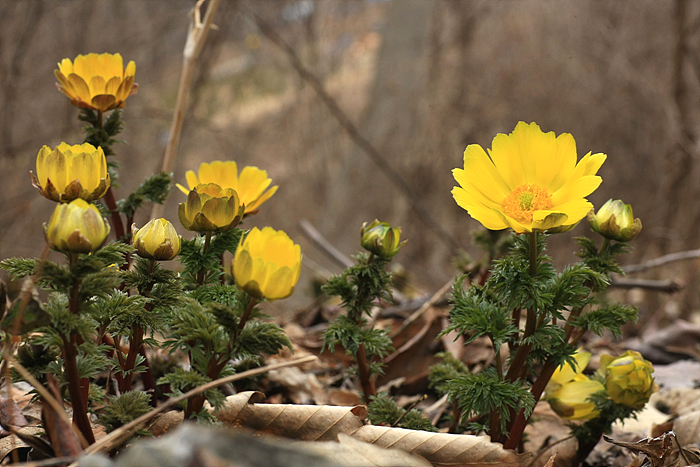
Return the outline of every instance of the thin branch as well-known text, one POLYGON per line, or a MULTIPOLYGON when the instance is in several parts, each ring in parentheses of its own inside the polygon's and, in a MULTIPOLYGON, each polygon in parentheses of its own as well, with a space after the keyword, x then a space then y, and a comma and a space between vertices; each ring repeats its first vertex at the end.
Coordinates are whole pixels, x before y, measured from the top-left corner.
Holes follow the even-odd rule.
MULTIPOLYGON (((171 398, 155 409, 139 417, 108 434, 86 449, 85 453, 106 452, 117 446, 134 433, 142 424, 147 422, 157 415, 172 407, 177 405, 181 402, 206 391, 231 382, 247 378, 270 371, 286 367, 299 365, 317 360, 316 356, 309 356, 280 363, 268 365, 218 379, 197 387, 178 397, 171 398)), ((78 467, 75 463, 69 467, 78 467)))
POLYGON ((353 261, 341 252, 325 239, 315 227, 306 219, 300 219, 299 224, 302 229, 303 234, 326 254, 331 259, 340 266, 345 269, 353 265, 353 261))
POLYGON ((287 54, 291 64, 303 80, 311 86, 343 129, 353 141, 388 177, 399 190, 408 200, 411 208, 415 211, 419 219, 423 220, 428 228, 434 231, 439 239, 453 250, 459 250, 459 245, 453 237, 446 231, 441 226, 413 193, 409 184, 400 173, 395 170, 379 152, 361 133, 339 106, 334 98, 327 93, 322 82, 309 70, 303 65, 296 52, 267 22, 249 9, 249 13, 263 35, 280 49, 287 54))
POLYGON ((623 270, 627 273, 632 273, 639 272, 658 267, 674 262, 695 259, 700 257, 700 249, 695 249, 668 254, 636 265, 631 265, 623 267, 623 270))
MULTIPOLYGON (((183 53, 183 67, 178 92, 174 115, 170 131, 170 135, 162 163, 162 171, 171 173, 177 152, 188 99, 198 59, 207 37, 209 31, 212 27, 214 16, 222 0, 210 0, 203 21, 201 19, 201 14, 200 10, 205 0, 198 0, 191 13, 191 20, 183 53)), ((154 203, 151 214, 151 218, 161 218, 165 205, 154 203)))
POLYGON ((672 279, 662 280, 636 279, 621 278, 613 277, 610 286, 623 289, 641 288, 643 289, 668 293, 674 293, 680 291, 683 287, 683 285, 677 281, 672 279))

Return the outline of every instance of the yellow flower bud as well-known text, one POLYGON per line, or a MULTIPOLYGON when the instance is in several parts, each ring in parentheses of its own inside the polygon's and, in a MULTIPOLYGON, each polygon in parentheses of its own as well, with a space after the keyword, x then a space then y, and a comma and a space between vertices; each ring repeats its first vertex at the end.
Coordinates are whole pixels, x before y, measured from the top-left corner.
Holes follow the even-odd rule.
POLYGON ((407 241, 400 242, 401 228, 393 228, 387 223, 376 220, 369 224, 364 223, 360 231, 361 237, 361 246, 368 251, 384 259, 391 259, 407 241))
MULTIPOLYGON (((237 192, 241 203, 245 205, 245 215, 255 214, 263 203, 273 196, 277 190, 277 186, 267 189, 272 182, 265 171, 252 166, 244 167, 239 176, 236 161, 213 161, 212 163, 201 163, 197 174, 191 170, 186 173, 186 177, 190 190, 199 184, 214 183, 225 189, 230 188, 237 192)), ((177 183, 178 188, 187 195, 189 191, 183 186, 177 183)))
POLYGON ((77 107, 105 111, 124 107, 126 98, 137 92, 138 85, 134 83, 135 63, 131 60, 124 69, 122 55, 105 53, 101 54, 91 53, 84 56, 80 54, 75 58, 74 62, 67 58, 58 63, 58 69, 53 72, 59 82, 57 85, 58 89, 71 99, 71 103, 77 107))
POLYGON ((48 224, 44 223, 44 230, 47 241, 60 251, 78 253, 89 253, 101 247, 110 231, 110 227, 107 221, 101 215, 97 208, 81 199, 77 199, 67 204, 58 204, 48 224))
POLYGON ((640 353, 633 351, 628 351, 616 358, 609 355, 602 355, 600 362, 600 371, 605 377, 605 387, 612 401, 634 409, 642 409, 652 394, 658 389, 652 376, 654 369, 651 363, 643 358, 640 353))
POLYGON ((236 191, 230 188, 224 189, 213 183, 196 185, 189 193, 186 202, 179 205, 179 218, 183 226, 188 230, 202 232, 225 232, 234 228, 241 220, 245 211, 245 206, 241 204, 236 191))
POLYGON ((601 382, 593 380, 582 374, 591 358, 591 354, 578 349, 574 356, 576 367, 566 363, 555 370, 545 390, 544 400, 548 401, 552 409, 563 418, 571 420, 586 420, 594 418, 599 414, 594 403, 588 400, 592 395, 606 389, 601 382))
POLYGON ((37 155, 37 175, 30 173, 34 185, 44 197, 57 202, 68 202, 78 198, 91 202, 104 196, 111 185, 105 156, 101 147, 96 148, 87 142, 80 145, 69 145, 64 142, 53 150, 44 145, 37 155))
POLYGON ((259 299, 264 298, 270 301, 285 298, 292 294, 300 274, 302 257, 299 244, 294 244, 284 231, 276 231, 268 226, 261 230, 254 228, 241 240, 232 263, 233 275, 237 286, 253 297, 259 299))
POLYGON ((179 254, 181 245, 180 237, 177 233, 172 223, 162 218, 151 220, 139 230, 132 224, 132 244, 136 249, 139 256, 154 260, 170 260, 174 258, 179 254))
POLYGON ((609 239, 621 242, 627 242, 633 239, 642 229, 642 224, 640 219, 634 219, 632 207, 628 204, 624 204, 621 200, 615 200, 609 199, 594 215, 593 211, 589 212, 588 217, 589 224, 592 230, 609 239))
POLYGON ((549 393, 547 400, 554 412, 563 418, 570 420, 588 420, 594 418, 600 414, 594 403, 590 401, 590 397, 598 392, 605 391, 605 386, 598 381, 590 379, 584 375, 579 375, 573 380, 564 384, 556 391, 549 393))

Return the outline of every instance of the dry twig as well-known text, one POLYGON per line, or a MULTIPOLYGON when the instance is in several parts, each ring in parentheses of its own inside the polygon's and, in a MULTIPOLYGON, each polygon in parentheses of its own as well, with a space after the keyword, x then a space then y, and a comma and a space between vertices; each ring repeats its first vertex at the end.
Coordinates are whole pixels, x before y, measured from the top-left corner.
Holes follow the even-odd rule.
MULTIPOLYGON (((162 163, 162 171, 171 172, 174 164, 185 114, 186 106, 196 67, 197 61, 205 43, 209 31, 213 25, 213 18, 222 0, 210 0, 202 22, 201 15, 201 8, 205 0, 198 0, 191 13, 191 20, 183 53, 183 65, 173 120, 170 130, 170 135, 162 163)), ((161 217, 164 209, 164 204, 154 204, 151 213, 151 218, 161 217)))

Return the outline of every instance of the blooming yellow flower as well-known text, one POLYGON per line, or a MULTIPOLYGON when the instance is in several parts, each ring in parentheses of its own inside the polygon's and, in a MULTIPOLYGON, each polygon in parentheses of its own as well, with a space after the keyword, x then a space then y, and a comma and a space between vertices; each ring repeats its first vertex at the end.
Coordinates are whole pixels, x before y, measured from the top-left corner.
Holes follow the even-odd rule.
POLYGON ((162 218, 157 219, 152 219, 139 230, 132 224, 132 243, 140 257, 156 260, 170 260, 176 257, 180 251, 181 245, 181 239, 174 227, 170 222, 162 218))
POLYGON ((107 162, 103 151, 101 147, 96 148, 87 142, 80 145, 69 145, 64 142, 53 150, 44 145, 37 155, 37 176, 30 172, 33 183, 44 197, 57 202, 68 202, 78 198, 91 202, 104 196, 110 186, 110 177, 107 170, 107 162))
POLYGON ((642 224, 639 218, 635 219, 633 213, 632 207, 628 204, 623 203, 621 200, 615 200, 609 199, 595 214, 592 210, 588 214, 588 221, 592 230, 609 239, 621 242, 627 242, 633 239, 642 229, 642 224))
POLYGON ((594 418, 599 414, 594 403, 588 400, 592 395, 605 390, 605 386, 601 382, 593 380, 582 374, 592 355, 579 349, 574 356, 576 363, 575 370, 568 362, 556 369, 545 390, 544 400, 548 401, 553 410, 563 418, 571 420, 586 420, 594 418))
MULTIPOLYGON (((245 214, 255 214, 263 203, 273 196, 279 187, 277 185, 265 191, 272 182, 265 171, 252 166, 244 167, 239 176, 236 161, 213 161, 212 163, 201 163, 197 174, 191 170, 186 173, 186 178, 190 189, 199 184, 214 183, 224 188, 231 188, 237 192, 242 204, 246 205, 245 214)), ((186 194, 190 192, 183 186, 177 183, 178 188, 186 194)))
POLYGON ((137 92, 138 85, 134 83, 135 67, 134 61, 130 61, 124 69, 121 54, 101 54, 91 53, 87 55, 78 55, 73 62, 67 58, 58 63, 58 70, 53 71, 59 83, 57 85, 58 89, 71 99, 71 103, 77 107, 93 109, 104 112, 118 107, 123 108, 128 97, 137 92))
POLYGON ((202 232, 225 232, 231 230, 239 223, 243 216, 245 207, 240 201, 236 191, 230 188, 224 189, 213 183, 196 185, 189 193, 186 202, 179 205, 179 218, 183 226, 188 230, 202 232))
POLYGON ((652 376, 654 369, 651 363, 643 358, 640 353, 629 350, 617 358, 607 355, 601 355, 599 372, 605 376, 605 387, 612 401, 635 409, 642 409, 652 394, 658 389, 652 376))
POLYGON ((401 227, 393 228, 387 223, 376 220, 369 224, 364 223, 360 231, 361 237, 361 246, 368 251, 375 254, 380 257, 386 259, 391 259, 407 241, 400 242, 401 231, 401 227))
POLYGON ((101 215, 97 208, 83 200, 79 198, 69 203, 58 204, 48 224, 44 223, 44 231, 47 241, 61 252, 87 253, 97 250, 104 242, 110 231, 109 223, 101 215))
POLYGON ((576 224, 592 209, 592 204, 584 199, 598 187, 602 180, 596 173, 606 158, 605 154, 587 154, 577 163, 575 140, 570 134, 562 134, 556 137, 553 132, 543 133, 537 124, 519 122, 511 135, 500 134, 495 137, 488 155, 479 145, 474 144, 467 147, 464 154, 464 169, 453 169, 453 176, 460 186, 453 188, 452 193, 458 205, 467 210, 470 215, 492 231, 511 227, 517 233, 540 231, 576 224))
POLYGON ((260 230, 254 227, 245 238, 241 240, 232 263, 233 276, 238 287, 257 299, 265 298, 270 301, 285 298, 292 294, 300 274, 302 256, 299 244, 294 244, 284 231, 276 231, 268 226, 260 230))

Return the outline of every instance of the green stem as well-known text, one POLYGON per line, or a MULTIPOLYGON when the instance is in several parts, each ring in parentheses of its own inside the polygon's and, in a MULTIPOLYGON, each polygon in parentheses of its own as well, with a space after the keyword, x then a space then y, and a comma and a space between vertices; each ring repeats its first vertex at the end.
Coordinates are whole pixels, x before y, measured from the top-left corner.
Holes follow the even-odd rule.
MULTIPOLYGON (((205 242, 202 251, 202 256, 204 257, 210 245, 212 234, 212 232, 207 231, 205 234, 205 242)), ((205 277, 206 270, 204 268, 197 272, 196 281, 198 285, 203 285, 205 277)))

